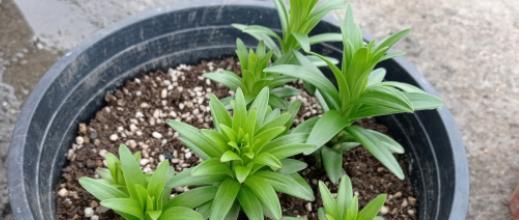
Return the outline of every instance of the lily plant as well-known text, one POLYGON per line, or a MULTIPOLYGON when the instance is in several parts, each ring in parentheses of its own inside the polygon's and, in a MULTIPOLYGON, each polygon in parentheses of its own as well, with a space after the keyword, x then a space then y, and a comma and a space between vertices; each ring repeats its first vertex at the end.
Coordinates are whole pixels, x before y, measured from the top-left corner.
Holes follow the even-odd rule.
MULTIPOLYGON (((343 0, 329 0, 325 1, 311 0, 291 0, 289 5, 283 0, 274 0, 277 10, 280 22, 281 30, 281 34, 267 27, 259 25, 255 25, 233 24, 234 27, 250 35, 259 41, 263 41, 267 47, 273 51, 274 59, 276 63, 288 63, 295 62, 293 52, 301 49, 301 40, 308 39, 307 43, 312 45, 327 42, 341 41, 342 39, 339 33, 326 33, 309 36, 311 32, 327 14, 334 10, 343 8, 345 4, 343 0)), ((309 58, 321 64, 312 56, 309 58)))
POLYGON ((354 196, 351 181, 347 176, 342 176, 339 182, 337 194, 334 196, 322 181, 319 182, 319 189, 322 201, 324 207, 318 210, 318 219, 321 220, 383 220, 383 218, 377 216, 387 197, 385 194, 379 195, 368 203, 360 211, 359 208, 358 195, 354 196))
POLYGON ((269 104, 278 107, 287 107, 289 103, 286 100, 286 98, 299 94, 299 90, 286 84, 289 82, 294 81, 294 79, 283 75, 263 72, 263 70, 270 65, 272 54, 272 52, 267 49, 262 41, 260 41, 256 49, 257 50, 247 49, 246 45, 238 38, 236 44, 237 47, 236 54, 240 63, 241 76, 231 71, 224 70, 220 70, 213 72, 205 73, 203 76, 224 85, 231 90, 235 91, 239 88, 241 89, 245 97, 246 103, 250 103, 254 98, 258 96, 261 90, 266 87, 270 89, 270 93, 269 104))
POLYGON ((192 191, 187 192, 190 196, 185 198, 196 198, 205 202, 197 204, 200 212, 204 213, 212 220, 219 220, 229 218, 234 219, 242 209, 249 219, 256 220, 262 219, 267 216, 273 219, 280 219, 282 215, 281 205, 277 193, 284 193, 299 198, 310 201, 314 199, 312 189, 297 172, 305 168, 306 164, 300 161, 288 158, 316 147, 311 144, 304 143, 307 133, 294 131, 289 131, 295 114, 299 110, 300 102, 294 102, 286 113, 278 109, 273 109, 268 105, 269 99, 269 89, 265 87, 248 107, 242 90, 238 88, 234 98, 231 102, 232 108, 232 114, 226 110, 225 106, 213 95, 210 99, 210 106, 215 129, 197 129, 188 124, 178 121, 168 121, 169 125, 180 134, 180 140, 203 160, 199 165, 176 176, 171 186, 179 186, 188 185, 203 186, 212 193, 192 191))
POLYGON ((393 154, 404 154, 404 148, 397 142, 388 136, 379 132, 356 125, 355 121, 371 117, 388 115, 398 113, 409 113, 417 110, 436 109, 442 105, 441 100, 410 84, 383 80, 385 76, 385 69, 375 67, 381 62, 401 54, 390 51, 390 48, 408 33, 407 29, 394 34, 380 41, 373 40, 368 42, 363 42, 362 33, 358 25, 354 22, 351 7, 348 7, 346 17, 341 28, 343 40, 343 53, 341 65, 337 66, 327 58, 315 53, 308 51, 308 53, 315 55, 327 63, 328 70, 334 75, 336 85, 330 80, 305 56, 300 53, 295 53, 299 64, 282 64, 271 66, 264 70, 269 73, 276 73, 299 78, 312 85, 316 88, 315 95, 320 102, 325 112, 317 121, 310 132, 307 142, 316 146, 316 149, 321 156, 323 165, 330 179, 335 183, 345 174, 343 168, 343 153, 358 146, 362 146, 400 179, 404 179, 404 173, 393 154))
POLYGON ((120 160, 114 154, 108 153, 105 158, 107 168, 100 168, 97 172, 101 179, 96 179, 82 176, 79 180, 80 185, 100 201, 101 206, 111 209, 126 220, 184 220, 188 219, 197 220, 204 220, 203 216, 197 212, 180 204, 174 203, 171 197, 172 188, 167 185, 171 180, 174 172, 167 161, 161 162, 153 173, 149 174, 144 173, 140 168, 140 153, 132 154, 124 144, 119 147, 120 160))

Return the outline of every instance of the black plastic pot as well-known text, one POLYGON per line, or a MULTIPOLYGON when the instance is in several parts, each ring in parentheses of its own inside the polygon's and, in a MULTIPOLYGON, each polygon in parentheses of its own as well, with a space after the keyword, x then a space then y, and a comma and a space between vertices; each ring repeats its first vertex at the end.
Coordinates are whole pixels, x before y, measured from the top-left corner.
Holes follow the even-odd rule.
MULTIPOLYGON (((116 28, 103 32, 89 42, 67 54, 49 70, 36 87, 25 104, 16 127, 10 149, 8 165, 9 173, 9 190, 12 209, 16 220, 55 219, 55 188, 65 159, 64 155, 73 142, 78 122, 89 120, 100 107, 104 105, 103 97, 106 91, 117 88, 125 81, 150 70, 163 69, 184 63, 194 64, 203 59, 210 59, 233 55, 236 37, 241 37, 248 45, 255 45, 255 41, 229 26, 233 23, 251 23, 279 28, 276 11, 267 3, 252 1, 240 1, 226 6, 205 2, 203 7, 187 7, 179 6, 155 11, 119 24, 116 28)), ((382 122, 388 125, 397 140, 407 148, 410 161, 410 177, 418 193, 420 220, 460 220, 465 218, 468 205, 469 181, 467 162, 462 141, 451 116, 447 109, 443 108, 437 111, 422 111, 415 114, 403 114, 382 118, 382 122)), ((385 61, 381 66, 387 69, 389 79, 413 84, 434 93, 433 89, 413 67, 402 59, 385 61)), ((316 50, 329 55, 339 57, 341 45, 336 44, 317 45, 316 50)), ((314 31, 321 32, 339 31, 336 25, 323 21, 314 31)))

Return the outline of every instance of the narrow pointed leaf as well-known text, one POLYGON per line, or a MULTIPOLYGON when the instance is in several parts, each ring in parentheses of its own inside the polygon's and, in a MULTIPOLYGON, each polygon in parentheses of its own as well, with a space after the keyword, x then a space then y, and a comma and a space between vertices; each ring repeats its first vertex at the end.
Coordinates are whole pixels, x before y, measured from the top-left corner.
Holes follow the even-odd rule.
MULTIPOLYGON (((351 123, 347 118, 342 116, 341 114, 334 110, 330 110, 323 115, 316 123, 312 129, 307 140, 307 143, 315 145, 318 148, 324 145, 329 141, 342 130, 351 123)), ((305 152, 306 154, 314 152, 305 152)))
POLYGON ((228 179, 221 183, 217 191, 213 202, 212 203, 210 220, 222 220, 228 214, 232 207, 235 201, 240 189, 240 184, 234 180, 228 179))
POLYGON ((174 207, 177 206, 181 206, 189 208, 197 208, 214 199, 215 195, 216 195, 217 187, 213 186, 207 186, 203 187, 193 188, 174 197, 166 204, 166 208, 174 207))
POLYGON ((133 216, 139 219, 143 219, 143 211, 136 200, 128 198, 109 198, 111 199, 106 199, 101 201, 101 205, 104 207, 111 209, 117 212, 122 213, 133 216))
POLYGON ((182 207, 173 207, 168 209, 163 213, 159 219, 160 220, 204 220, 205 218, 199 213, 188 208, 182 207))
POLYGON ((342 152, 338 152, 329 148, 325 146, 321 148, 321 157, 323 161, 323 165, 328 177, 332 183, 337 184, 340 178, 344 175, 345 175, 345 172, 343 168, 343 156, 342 152))
POLYGON ((364 148, 365 148, 386 167, 394 174, 400 179, 404 179, 404 175, 403 171, 398 162, 389 149, 385 147, 379 145, 378 140, 374 135, 363 128, 358 126, 352 126, 347 128, 346 127, 346 131, 358 142, 362 144, 364 148))
POLYGON ((263 207, 260 201, 252 191, 245 186, 243 186, 240 190, 239 194, 238 195, 238 200, 243 210, 247 216, 250 220, 264 220, 263 207))
POLYGON ((369 202, 359 213, 357 218, 360 220, 368 220, 375 219, 375 218, 382 207, 383 206, 386 199, 387 195, 383 194, 378 196, 374 199, 369 202))
POLYGON ((217 72, 212 72, 203 74, 203 77, 207 78, 224 85, 230 89, 233 90, 237 89, 241 84, 241 80, 239 76, 238 76, 234 73, 230 71, 225 70, 221 70, 217 72))
POLYGON ((254 176, 250 176, 245 182, 245 184, 257 197, 261 202, 266 210, 272 215, 274 219, 280 219, 282 215, 281 205, 277 195, 274 189, 267 181, 262 178, 254 176))
POLYGON ((111 184, 101 179, 95 179, 87 177, 81 177, 79 180, 80 185, 85 189, 91 194, 99 200, 103 200, 111 198, 116 198, 127 197, 128 195, 111 184))

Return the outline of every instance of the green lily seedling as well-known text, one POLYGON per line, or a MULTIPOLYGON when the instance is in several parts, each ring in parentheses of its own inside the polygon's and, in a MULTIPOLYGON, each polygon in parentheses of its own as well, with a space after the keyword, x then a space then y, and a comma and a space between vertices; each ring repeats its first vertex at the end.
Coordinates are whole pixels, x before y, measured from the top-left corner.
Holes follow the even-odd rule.
POLYGON ((203 220, 202 215, 191 209, 173 202, 170 197, 172 188, 167 186, 173 176, 173 172, 167 161, 161 162, 152 174, 146 174, 141 171, 139 164, 140 158, 140 154, 132 155, 130 151, 124 144, 119 147, 120 160, 109 152, 105 157, 107 169, 99 169, 98 172, 100 179, 95 179, 88 177, 81 177, 79 180, 80 185, 99 200, 101 205, 114 211, 126 220, 184 220, 188 219, 199 220, 203 220))
POLYGON ((270 90, 270 95, 269 104, 278 107, 287 107, 289 103, 285 99, 285 98, 299 94, 299 90, 291 86, 285 85, 289 82, 294 81, 293 78, 278 74, 265 73, 263 70, 271 63, 272 52, 268 52, 262 40, 255 51, 252 49, 248 50, 244 43, 239 39, 237 39, 237 46, 236 53, 240 63, 241 73, 241 77, 233 72, 225 70, 220 70, 215 72, 205 73, 203 76, 224 85, 234 92, 237 88, 241 89, 245 97, 246 103, 250 103, 254 98, 258 96, 261 90, 267 86, 270 90))
POLYGON ((358 196, 353 194, 352 185, 350 180, 347 176, 343 176, 340 180, 338 188, 338 192, 336 196, 333 196, 325 184, 321 180, 319 183, 319 189, 323 204, 324 207, 318 210, 318 220, 376 220, 378 219, 383 220, 383 218, 377 216, 386 199, 387 195, 383 194, 376 197, 367 204, 365 205, 363 209, 359 211, 358 196))
MULTIPOLYGON (((309 36, 310 33, 327 14, 334 10, 343 8, 345 4, 343 0, 331 0, 318 2, 318 0, 290 0, 290 9, 284 0, 274 0, 278 13, 281 24, 281 35, 269 28, 258 25, 253 25, 233 24, 234 27, 250 35, 260 41, 265 42, 266 46, 273 51, 275 63, 292 63, 296 62, 292 52, 299 50, 302 45, 311 45, 326 42, 337 41, 341 41, 343 37, 338 33, 326 33, 309 36)), ((314 58, 313 60, 317 62, 314 58)))
POLYGON ((215 96, 211 96, 210 103, 215 129, 198 129, 179 121, 168 121, 169 125, 178 132, 183 143, 199 156, 204 161, 195 167, 185 171, 174 177, 172 186, 203 186, 200 191, 192 190, 183 194, 186 201, 195 198, 201 201, 193 205, 199 205, 198 210, 212 220, 235 219, 241 209, 252 220, 264 219, 264 215, 273 219, 280 219, 282 214, 281 207, 277 192, 285 193, 306 200, 312 201, 314 196, 311 188, 297 172, 305 168, 306 164, 300 161, 287 158, 301 153, 306 150, 315 149, 313 145, 304 143, 307 133, 288 130, 300 106, 300 102, 293 103, 287 112, 282 112, 278 109, 273 109, 268 105, 269 99, 269 88, 264 88, 248 108, 242 90, 238 87, 235 97, 231 102, 233 114, 229 113, 221 102, 215 96))
POLYGON ((360 29, 353 19, 351 8, 348 7, 346 19, 342 26, 343 46, 343 55, 340 69, 328 59, 315 53, 310 52, 327 63, 328 69, 332 72, 337 84, 333 84, 308 58, 297 52, 296 57, 300 64, 286 64, 276 65, 267 68, 265 72, 282 74, 292 77, 298 77, 317 88, 315 95, 326 112, 320 118, 310 132, 307 142, 318 147, 324 167, 332 182, 337 183, 340 177, 345 174, 343 167, 343 152, 361 145, 365 148, 386 167, 400 179, 404 179, 404 173, 393 154, 405 153, 403 147, 391 138, 379 132, 361 127, 354 124, 356 120, 377 116, 409 112, 426 109, 434 109, 441 106, 441 100, 412 85, 399 82, 383 81, 385 74, 385 70, 381 68, 375 69, 376 65, 382 61, 401 54, 388 51, 396 43, 407 34, 410 30, 403 30, 381 41, 364 42, 360 29))

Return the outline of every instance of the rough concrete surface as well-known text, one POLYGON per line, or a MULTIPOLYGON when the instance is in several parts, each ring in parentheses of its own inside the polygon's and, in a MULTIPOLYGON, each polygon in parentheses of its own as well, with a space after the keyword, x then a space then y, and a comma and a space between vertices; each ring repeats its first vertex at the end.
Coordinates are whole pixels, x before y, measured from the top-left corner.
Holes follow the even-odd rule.
MULTIPOLYGON (((352 0, 356 16, 366 33, 379 37, 407 26, 412 28, 412 34, 398 47, 407 53, 407 58, 418 67, 436 88, 444 99, 447 107, 452 111, 463 135, 470 161, 471 177, 471 205, 468 219, 481 220, 510 220, 506 205, 509 195, 519 181, 519 114, 519 69, 515 66, 519 60, 519 6, 518 0, 428 0, 414 1, 392 0, 352 0)), ((22 99, 37 79, 56 57, 55 53, 40 48, 53 48, 66 51, 96 31, 139 11, 180 2, 180 0, 130 0, 126 1, 108 0, 103 1, 55 0, 16 0, 35 34, 34 38, 20 16, 12 5, 12 0, 0 0, 0 68, 5 60, 11 62, 4 72, 4 80, 15 87, 17 96, 22 99), (27 66, 13 61, 17 49, 23 52, 27 49, 27 66), (9 40, 19 41, 23 39, 20 44, 13 44, 9 40), (3 27, 10 27, 9 32, 3 27)), ((5 147, 5 131, 1 130, 0 147, 5 147)), ((12 124, 12 120, 2 120, 0 122, 3 129, 5 123, 12 124)), ((0 104, 8 96, 0 92, 0 104)), ((2 192, 0 191, 0 215, 2 211, 2 192)), ((5 180, 0 178, 0 188, 5 180)), ((3 172, 0 166, 0 177, 3 172)))

